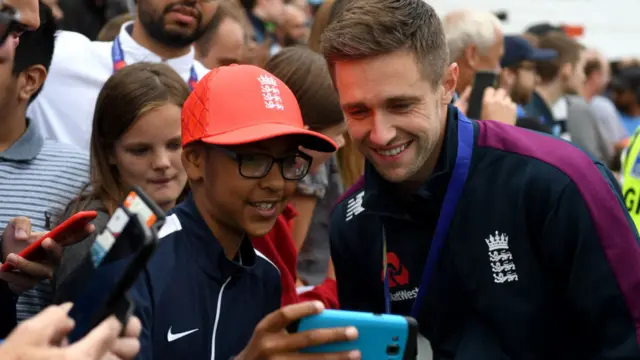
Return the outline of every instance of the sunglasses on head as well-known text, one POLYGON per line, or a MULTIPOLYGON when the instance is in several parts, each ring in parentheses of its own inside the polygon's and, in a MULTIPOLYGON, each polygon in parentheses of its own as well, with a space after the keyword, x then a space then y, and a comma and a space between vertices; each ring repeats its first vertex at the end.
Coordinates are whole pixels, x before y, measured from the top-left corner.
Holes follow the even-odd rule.
POLYGON ((27 30, 27 27, 18 21, 19 18, 16 12, 11 10, 9 11, 0 11, 0 47, 6 41, 10 34, 14 33, 21 34, 27 30))

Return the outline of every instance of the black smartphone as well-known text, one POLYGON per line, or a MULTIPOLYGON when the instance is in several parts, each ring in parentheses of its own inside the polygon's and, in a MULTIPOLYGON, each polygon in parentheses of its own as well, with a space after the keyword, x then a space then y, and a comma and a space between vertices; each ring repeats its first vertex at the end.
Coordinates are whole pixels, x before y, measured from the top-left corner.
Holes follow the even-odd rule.
POLYGON ((497 87, 498 74, 496 72, 486 71, 478 71, 475 75, 469 100, 469 104, 466 116, 471 119, 480 120, 482 109, 483 98, 485 90, 489 87, 497 87))
POLYGON ((103 231, 98 234, 84 262, 83 270, 91 273, 78 296, 74 298, 70 316, 77 323, 68 338, 71 343, 83 338, 92 329, 110 315, 115 315, 124 325, 135 308, 128 296, 129 290, 145 267, 158 245, 158 232, 165 220, 164 212, 138 188, 134 188, 128 195, 122 205, 115 210, 103 231))

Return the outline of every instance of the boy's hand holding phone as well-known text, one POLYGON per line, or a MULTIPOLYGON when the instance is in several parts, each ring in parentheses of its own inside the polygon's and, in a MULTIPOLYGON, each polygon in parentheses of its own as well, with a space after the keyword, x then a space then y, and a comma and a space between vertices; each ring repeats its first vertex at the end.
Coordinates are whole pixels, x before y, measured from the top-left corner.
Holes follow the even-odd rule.
POLYGON ((266 316, 257 326, 249 343, 241 353, 234 360, 307 359, 340 360, 357 360, 361 358, 360 351, 353 351, 337 353, 320 354, 300 353, 302 349, 314 346, 332 343, 357 340, 358 333, 355 327, 324 329, 319 329, 290 334, 286 330, 287 326, 296 321, 309 316, 321 313, 325 309, 321 302, 314 301, 290 305, 282 308, 266 316))
POLYGON ((37 241, 47 233, 43 232, 32 233, 30 220, 25 217, 16 217, 9 222, 2 234, 2 255, 1 262, 10 264, 12 268, 19 271, 9 272, 0 272, 0 279, 6 281, 13 293, 18 294, 30 289, 41 280, 50 279, 53 275, 53 269, 59 261, 62 254, 62 247, 73 244, 89 235, 94 230, 94 226, 90 224, 65 236, 65 238, 57 241, 47 237, 40 245, 46 253, 46 258, 41 260, 28 260, 18 254, 37 241))

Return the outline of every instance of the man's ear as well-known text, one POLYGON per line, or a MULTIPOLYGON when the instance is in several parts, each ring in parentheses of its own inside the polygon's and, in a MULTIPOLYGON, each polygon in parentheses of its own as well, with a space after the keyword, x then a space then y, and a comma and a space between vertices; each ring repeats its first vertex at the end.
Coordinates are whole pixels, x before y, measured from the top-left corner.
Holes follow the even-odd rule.
POLYGON ((441 83, 441 87, 442 103, 447 104, 451 103, 455 92, 459 75, 459 66, 455 62, 447 66, 443 75, 441 83))
POLYGON ((477 66, 477 64, 479 60, 479 55, 477 47, 475 45, 471 45, 466 47, 463 52, 464 61, 466 61, 470 68, 475 70, 477 66))
POLYGON ((564 79, 568 79, 572 77, 573 71, 574 66, 570 63, 564 63, 560 68, 560 74, 563 80, 564 79))
POLYGON ((181 156, 182 163, 187 175, 187 178, 191 181, 198 181, 202 179, 204 175, 204 171, 206 151, 205 147, 201 144, 188 144, 183 150, 181 156))
POLYGON ((35 93, 42 87, 45 80, 47 76, 47 72, 44 66, 40 65, 33 65, 25 70, 20 74, 19 87, 19 99, 26 102, 30 100, 35 93))

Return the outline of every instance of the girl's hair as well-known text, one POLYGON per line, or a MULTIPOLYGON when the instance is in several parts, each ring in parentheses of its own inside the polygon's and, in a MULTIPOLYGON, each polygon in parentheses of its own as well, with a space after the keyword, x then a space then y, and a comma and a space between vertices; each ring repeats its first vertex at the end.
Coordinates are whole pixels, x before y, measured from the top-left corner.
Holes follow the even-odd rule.
POLYGON ((269 59, 265 66, 266 70, 284 82, 293 92, 299 104, 304 122, 312 130, 319 131, 344 123, 344 118, 337 93, 333 85, 326 62, 321 55, 304 46, 292 46, 285 48, 269 59))
POLYGON ((129 189, 127 184, 123 184, 117 167, 109 162, 109 158, 113 154, 116 142, 126 133, 139 117, 150 111, 166 104, 174 104, 181 107, 189 95, 190 91, 185 81, 171 68, 165 64, 137 63, 125 67, 117 72, 107 80, 100 92, 96 103, 91 138, 90 153, 90 181, 91 191, 86 191, 87 187, 76 201, 74 212, 81 210, 92 200, 100 200, 110 214, 115 210, 129 189))

